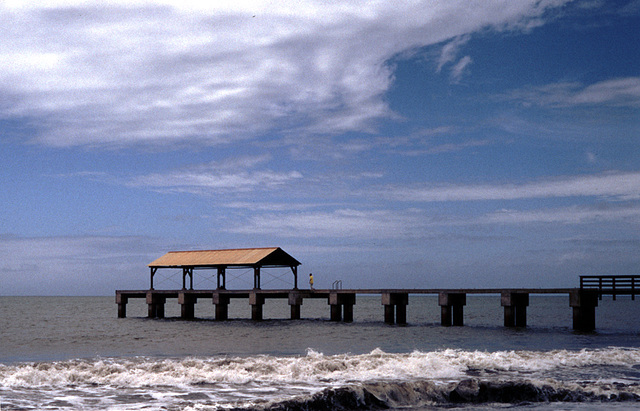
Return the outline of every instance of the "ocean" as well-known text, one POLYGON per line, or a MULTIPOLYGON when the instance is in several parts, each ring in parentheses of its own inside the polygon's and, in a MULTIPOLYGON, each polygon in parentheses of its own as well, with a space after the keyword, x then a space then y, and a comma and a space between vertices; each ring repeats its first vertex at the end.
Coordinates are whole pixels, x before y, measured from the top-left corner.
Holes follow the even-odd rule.
POLYGON ((587 409, 640 409, 640 300, 605 297, 596 310, 596 333, 573 332, 568 296, 531 296, 526 329, 503 328, 503 312, 498 296, 467 296, 463 327, 440 327, 440 310, 435 296, 410 296, 407 311, 408 326, 385 325, 380 296, 357 296, 353 323, 329 322, 329 305, 323 300, 305 300, 301 310, 302 320, 288 320, 289 308, 285 300, 266 300, 263 322, 250 321, 250 306, 246 300, 231 300, 228 322, 213 322, 214 305, 201 299, 196 305, 196 321, 180 320, 177 300, 167 300, 165 319, 147 319, 145 300, 129 300, 126 319, 118 319, 115 297, 0 297, 0 410, 68 409, 161 410, 267 409, 272 410, 353 409, 545 409, 560 410, 587 409))

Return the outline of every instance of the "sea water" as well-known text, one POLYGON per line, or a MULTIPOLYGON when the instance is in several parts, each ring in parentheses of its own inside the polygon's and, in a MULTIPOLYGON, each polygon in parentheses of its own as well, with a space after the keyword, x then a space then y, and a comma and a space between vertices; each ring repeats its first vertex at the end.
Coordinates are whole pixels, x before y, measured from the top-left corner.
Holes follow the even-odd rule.
POLYGON ((181 321, 177 300, 166 300, 166 319, 147 319, 145 300, 129 300, 126 319, 118 319, 114 297, 0 297, 0 409, 167 409, 171 410, 256 409, 436 409, 463 408, 569 409, 640 408, 640 302, 626 297, 605 297, 596 310, 596 333, 573 332, 568 296, 531 296, 527 314, 528 328, 511 329, 503 327, 503 310, 498 296, 467 296, 463 327, 440 327, 440 311, 436 297, 411 295, 407 309, 408 326, 384 325, 380 296, 358 296, 352 324, 330 322, 327 300, 305 300, 301 310, 302 320, 288 320, 289 310, 286 300, 266 300, 263 322, 252 322, 248 300, 231 300, 228 322, 213 322, 214 304, 200 299, 196 305, 196 321, 181 321))

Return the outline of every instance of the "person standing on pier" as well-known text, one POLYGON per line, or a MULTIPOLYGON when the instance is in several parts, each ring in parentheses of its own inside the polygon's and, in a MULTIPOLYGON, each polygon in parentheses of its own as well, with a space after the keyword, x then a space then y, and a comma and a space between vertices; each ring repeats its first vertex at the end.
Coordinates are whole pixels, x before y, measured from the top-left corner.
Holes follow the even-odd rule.
POLYGON ((309 279, 310 289, 313 290, 314 290, 314 279, 312 273, 309 274, 309 279))

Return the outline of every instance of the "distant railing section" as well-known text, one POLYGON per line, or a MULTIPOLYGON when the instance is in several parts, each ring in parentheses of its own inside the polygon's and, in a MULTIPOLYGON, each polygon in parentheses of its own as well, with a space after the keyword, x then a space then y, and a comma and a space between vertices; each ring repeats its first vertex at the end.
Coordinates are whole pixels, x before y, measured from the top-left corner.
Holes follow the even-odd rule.
POLYGON ((337 290, 342 289, 342 280, 337 280, 332 283, 332 289, 337 290))
POLYGON ((640 276, 628 275, 611 275, 607 276, 595 275, 588 275, 584 276, 580 276, 580 289, 598 290, 599 298, 602 299, 602 295, 612 295, 614 301, 616 299, 616 295, 631 295, 632 300, 635 300, 635 295, 640 293, 640 276))

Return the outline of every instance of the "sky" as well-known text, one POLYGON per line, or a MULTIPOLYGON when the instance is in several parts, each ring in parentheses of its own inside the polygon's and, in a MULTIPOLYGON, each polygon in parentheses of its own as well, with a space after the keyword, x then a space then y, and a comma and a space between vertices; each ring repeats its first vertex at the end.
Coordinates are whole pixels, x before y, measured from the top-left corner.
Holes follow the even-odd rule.
MULTIPOLYGON (((115 289, 148 289, 149 263, 168 251, 279 246, 300 261, 301 278, 313 271, 316 288, 328 288, 339 279, 345 288, 576 287, 580 275, 640 273, 640 1, 556 0, 338 1, 236 1, 232 2, 160 1, 93 2, 53 1, 4 1, 0 11, 0 295, 113 295, 115 289)), ((291 271, 276 269, 262 273, 262 288, 290 288, 291 271)), ((249 288, 253 282, 249 271, 229 270, 227 288, 249 288)), ((182 283, 179 272, 157 273, 156 288, 176 288, 182 283)), ((215 272, 195 271, 195 288, 215 288, 215 272)))

